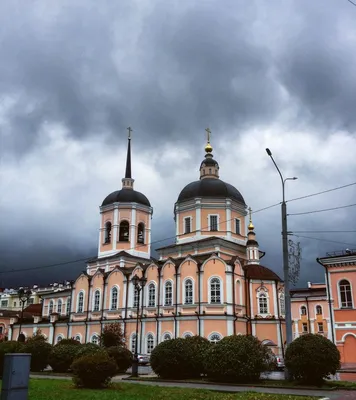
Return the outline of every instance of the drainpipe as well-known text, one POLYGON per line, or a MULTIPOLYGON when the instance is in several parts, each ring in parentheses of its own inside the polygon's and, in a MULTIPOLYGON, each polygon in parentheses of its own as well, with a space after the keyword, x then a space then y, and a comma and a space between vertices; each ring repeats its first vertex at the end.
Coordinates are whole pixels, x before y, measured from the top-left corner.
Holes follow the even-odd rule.
POLYGON ((143 312, 144 310, 145 289, 145 286, 143 286, 141 290, 141 309, 140 326, 140 337, 139 346, 140 352, 138 353, 141 353, 142 349, 143 335, 143 325, 142 321, 144 318, 143 312))
POLYGON ((175 282, 176 280, 175 289, 175 312, 173 313, 175 324, 175 338, 177 338, 177 321, 176 317, 178 313, 178 268, 179 267, 175 266, 176 273, 175 274, 175 282))
POLYGON ((201 336, 201 325, 200 321, 201 309, 201 293, 200 289, 201 283, 201 274, 200 267, 201 269, 201 264, 197 264, 198 278, 198 312, 194 312, 197 314, 198 322, 198 335, 201 336))
POLYGON ((158 317, 160 314, 160 310, 161 292, 161 269, 158 269, 158 289, 157 304, 156 323, 156 333, 157 331, 156 340, 156 345, 158 345, 159 341, 160 332, 159 331, 159 322, 158 317))
POLYGON ((329 279, 329 275, 327 269, 327 267, 323 264, 322 263, 318 257, 316 260, 319 264, 323 266, 325 270, 327 285, 326 284, 327 290, 327 294, 329 306, 329 312, 331 325, 332 341, 335 345, 334 328, 333 313, 331 301, 331 297, 329 279))
POLYGON ((311 333, 311 323, 310 319, 309 306, 308 296, 305 297, 305 298, 307 305, 307 311, 308 327, 309 333, 311 333))
POLYGON ((85 337, 84 339, 86 344, 87 337, 88 325, 89 316, 89 312, 90 298, 91 284, 88 276, 88 289, 87 306, 86 316, 85 325, 85 337))
POLYGON ((101 335, 103 332, 103 325, 104 313, 105 305, 106 289, 106 278, 107 277, 103 276, 103 291, 102 296, 101 313, 101 317, 100 321, 101 329, 101 335))
POLYGON ((245 294, 246 314, 246 330, 247 334, 252 334, 252 326, 251 317, 252 319, 251 312, 251 303, 250 298, 249 287, 250 279, 246 279, 246 273, 245 275, 245 294))
POLYGON ((282 329, 281 324, 280 307, 280 303, 278 293, 278 282, 279 281, 275 280, 276 291, 277 301, 277 309, 279 325, 279 330, 281 341, 281 348, 283 357, 283 359, 285 354, 284 347, 284 341, 282 329))
MULTIPOLYGON (((236 304, 235 287, 235 265, 234 263, 232 274, 232 288, 233 306, 233 313, 234 317, 233 330, 233 334, 236 335, 236 322, 237 318, 236 313, 236 304)), ((240 288, 241 290, 241 287, 240 288)))

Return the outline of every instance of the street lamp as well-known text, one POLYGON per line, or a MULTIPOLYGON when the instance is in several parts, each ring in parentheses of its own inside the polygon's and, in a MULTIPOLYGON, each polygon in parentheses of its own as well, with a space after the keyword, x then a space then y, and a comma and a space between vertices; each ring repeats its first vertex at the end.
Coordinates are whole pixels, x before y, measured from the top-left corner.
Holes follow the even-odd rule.
POLYGON ((28 301, 32 294, 31 290, 25 290, 22 288, 21 287, 18 291, 18 295, 20 302, 21 308, 21 312, 19 330, 18 341, 22 341, 21 338, 21 332, 23 317, 23 313, 25 305, 28 301))
MULTIPOLYGON (((293 341, 292 331, 291 304, 290 295, 289 274, 288 251, 287 224, 287 211, 285 199, 285 182, 288 180, 296 180, 298 177, 288 178, 283 178, 282 174, 273 158, 271 151, 267 147, 266 152, 273 162, 280 176, 282 184, 282 201, 281 205, 282 223, 282 237, 283 259, 284 280, 285 300, 285 310, 286 332, 286 342, 287 346, 293 341)), ((286 368, 285 370, 286 378, 288 378, 288 372, 286 368)))
MULTIPOLYGON (((136 321, 136 327, 135 346, 135 350, 133 359, 132 370, 132 377, 138 377, 138 351, 137 353, 138 347, 138 334, 139 316, 140 298, 140 294, 144 287, 147 281, 147 279, 143 277, 140 278, 137 274, 132 278, 132 282, 134 286, 135 291, 137 291, 137 300, 136 321)), ((135 299, 135 294, 134 297, 135 299)))

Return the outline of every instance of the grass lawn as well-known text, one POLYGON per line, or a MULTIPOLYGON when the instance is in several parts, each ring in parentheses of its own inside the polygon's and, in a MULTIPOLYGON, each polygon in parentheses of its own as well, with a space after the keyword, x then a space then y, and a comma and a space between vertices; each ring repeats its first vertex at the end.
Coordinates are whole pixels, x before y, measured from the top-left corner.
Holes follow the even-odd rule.
POLYGON ((139 384, 120 383, 114 384, 108 389, 102 390, 75 389, 71 381, 43 379, 31 379, 30 383, 29 400, 113 400, 128 400, 133 399, 137 400, 144 399, 161 400, 159 399, 190 400, 208 399, 211 400, 307 400, 316 399, 316 397, 309 397, 286 395, 280 395, 256 393, 247 392, 234 394, 195 389, 172 388, 153 386, 146 386, 139 384))

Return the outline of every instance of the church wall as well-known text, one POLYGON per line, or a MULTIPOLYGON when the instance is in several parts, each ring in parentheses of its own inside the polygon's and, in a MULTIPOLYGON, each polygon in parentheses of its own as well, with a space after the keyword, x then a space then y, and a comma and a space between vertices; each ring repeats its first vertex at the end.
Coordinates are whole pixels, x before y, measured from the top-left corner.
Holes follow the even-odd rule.
POLYGON ((231 230, 233 234, 233 238, 234 237, 241 239, 245 238, 246 232, 246 230, 245 217, 240 213, 236 211, 232 210, 231 213, 231 230), (239 219, 240 221, 240 235, 237 235, 235 232, 235 219, 239 219))
POLYGON ((187 260, 182 263, 179 268, 180 274, 180 280, 181 284, 179 289, 180 291, 180 302, 184 308, 185 300, 185 280, 188 278, 192 280, 193 284, 193 305, 186 305, 187 307, 191 307, 198 304, 198 295, 199 291, 198 284, 198 273, 197 275, 198 268, 197 263, 191 260, 187 260))
MULTIPOLYGON (((209 303, 209 298, 208 294, 209 286, 209 282, 212 277, 217 277, 220 279, 222 291, 222 302, 226 301, 227 288, 226 287, 225 268, 226 268, 223 262, 217 259, 213 258, 205 262, 202 267, 203 268, 202 281, 202 301, 205 303, 209 303)), ((231 291, 231 288, 227 289, 231 291)))
POLYGON ((194 336, 194 335, 198 335, 198 330, 197 319, 191 319, 187 320, 184 320, 180 321, 179 327, 180 329, 179 335, 180 337, 184 337, 184 335, 189 333, 190 334, 194 336))
POLYGON ((84 298, 83 311, 85 312, 87 309, 87 304, 89 293, 89 283, 88 279, 85 275, 81 275, 77 280, 75 283, 75 288, 73 292, 72 305, 72 312, 77 312, 78 302, 78 296, 81 291, 84 293, 84 298))
POLYGON ((113 210, 109 210, 102 213, 101 214, 101 220, 100 241, 100 252, 107 251, 111 250, 112 248, 113 233, 114 225, 114 217, 113 219, 114 212, 113 210), (111 222, 112 226, 111 236, 111 240, 110 243, 105 244, 105 225, 107 222, 111 222))
POLYGON ((240 334, 244 335, 247 334, 246 322, 245 321, 237 320, 235 323, 235 327, 236 335, 240 334))
POLYGON ((118 309, 123 308, 124 304, 124 276, 122 272, 118 270, 114 270, 107 278, 106 283, 106 295, 105 306, 104 306, 106 310, 110 310, 111 304, 111 294, 112 288, 116 286, 118 290, 118 303, 117 307, 118 309))
POLYGON ((227 228, 226 227, 226 215, 225 208, 212 208, 206 209, 202 208, 201 211, 201 225, 202 235, 208 235, 214 236, 218 234, 218 232, 209 231, 209 215, 218 215, 218 231, 222 233, 225 233, 227 228))
POLYGON ((260 315, 259 304, 258 299, 259 291, 266 287, 266 291, 268 303, 268 313, 265 315, 278 315, 278 311, 275 306, 276 299, 274 293, 274 282, 268 281, 256 281, 250 283, 251 291, 250 295, 251 299, 251 314, 254 318, 255 315, 260 315))
POLYGON ((57 344, 58 342, 58 338, 62 338, 63 339, 67 338, 68 334, 68 329, 67 324, 60 324, 62 325, 55 324, 53 330, 53 344, 57 344))
POLYGON ((272 341, 276 344, 279 345, 278 332, 279 329, 278 322, 262 322, 258 323, 258 320, 255 326, 256 334, 257 338, 261 341, 267 340, 267 339, 272 341))
POLYGON ((208 338, 209 338, 210 335, 214 333, 218 333, 223 337, 228 335, 227 330, 227 323, 226 319, 218 319, 220 320, 212 319, 204 319, 204 336, 208 338))

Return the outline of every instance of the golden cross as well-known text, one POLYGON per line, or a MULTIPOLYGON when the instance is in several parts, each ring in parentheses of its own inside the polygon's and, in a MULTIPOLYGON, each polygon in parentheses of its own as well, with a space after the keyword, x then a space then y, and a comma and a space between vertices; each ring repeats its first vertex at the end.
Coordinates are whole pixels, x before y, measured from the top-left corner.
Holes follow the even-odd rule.
POLYGON ((207 142, 210 143, 210 136, 211 132, 209 128, 204 129, 206 130, 207 134, 207 142))
POLYGON ((128 132, 128 139, 131 139, 131 136, 132 128, 130 127, 127 128, 128 132))
POLYGON ((250 222, 252 222, 252 216, 251 218, 252 212, 252 210, 250 206, 249 208, 248 211, 249 209, 249 214, 250 222))

